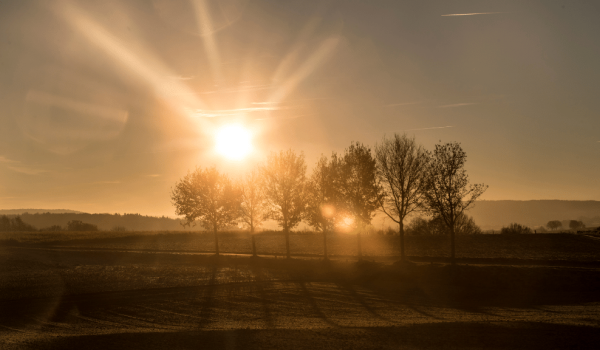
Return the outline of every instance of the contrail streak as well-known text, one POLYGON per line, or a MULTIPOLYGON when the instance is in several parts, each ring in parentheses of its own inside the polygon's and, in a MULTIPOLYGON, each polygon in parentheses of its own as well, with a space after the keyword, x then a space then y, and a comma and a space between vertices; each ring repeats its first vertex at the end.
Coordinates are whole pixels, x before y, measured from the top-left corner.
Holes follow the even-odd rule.
POLYGON ((505 12, 486 12, 482 13, 471 13, 453 14, 445 14, 440 16, 466 16, 481 15, 494 14, 498 14, 507 13, 505 12))
POLYGON ((476 103, 458 103, 456 104, 452 104, 439 106, 439 108, 450 108, 466 106, 471 105, 478 104, 476 103))
POLYGON ((407 131, 424 130, 436 129, 451 128, 455 126, 443 126, 441 127, 433 127, 425 128, 409 129, 405 129, 401 131, 407 131))

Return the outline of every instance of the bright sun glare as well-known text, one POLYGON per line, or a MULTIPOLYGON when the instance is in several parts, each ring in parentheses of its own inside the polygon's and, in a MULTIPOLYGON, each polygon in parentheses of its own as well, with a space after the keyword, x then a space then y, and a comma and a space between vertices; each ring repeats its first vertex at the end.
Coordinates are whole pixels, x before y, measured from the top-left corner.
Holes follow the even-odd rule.
POLYGON ((216 149, 218 153, 230 159, 239 160, 243 158, 252 151, 251 136, 249 130, 239 125, 228 125, 218 129, 216 136, 216 149))

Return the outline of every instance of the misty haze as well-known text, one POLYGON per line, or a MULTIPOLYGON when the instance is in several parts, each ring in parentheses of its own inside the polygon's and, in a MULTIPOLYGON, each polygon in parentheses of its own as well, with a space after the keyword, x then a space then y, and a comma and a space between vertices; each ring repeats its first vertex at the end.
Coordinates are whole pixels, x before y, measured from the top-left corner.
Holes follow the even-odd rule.
POLYGON ((111 0, 102 2, 82 0, 0 0, 0 333, 0 349, 597 349, 600 343, 600 117, 600 68, 600 1, 439 1, 111 0))

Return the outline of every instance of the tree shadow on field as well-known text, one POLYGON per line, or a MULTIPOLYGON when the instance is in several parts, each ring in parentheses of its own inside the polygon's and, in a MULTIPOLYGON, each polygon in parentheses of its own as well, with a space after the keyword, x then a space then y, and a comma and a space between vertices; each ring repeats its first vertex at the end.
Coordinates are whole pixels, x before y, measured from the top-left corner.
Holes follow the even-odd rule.
POLYGON ((275 328, 275 322, 271 311, 270 306, 271 301, 265 290, 265 284, 270 283, 266 278, 266 274, 264 270, 259 266, 255 264, 251 264, 250 266, 254 276, 255 281, 257 282, 256 285, 261 302, 262 310, 264 315, 264 319, 266 324, 269 329, 275 328))
POLYGON ((213 314, 214 314, 215 300, 214 296, 218 281, 217 282, 217 277, 218 267, 213 265, 210 278, 202 296, 202 300, 198 305, 200 308, 200 320, 198 326, 200 328, 204 328, 212 322, 213 314))
POLYGON ((600 301, 600 270, 546 267, 443 265, 422 264, 405 267, 375 267, 362 273, 371 276, 368 280, 355 279, 351 282, 375 293, 404 304, 420 304, 448 306, 472 312, 487 313, 485 307, 504 307, 527 308, 543 305, 571 305, 600 301))
POLYGON ((377 310, 367 303, 366 299, 357 292, 355 288, 351 285, 346 283, 339 283, 335 283, 341 291, 348 295, 354 300, 358 302, 368 313, 377 318, 391 323, 397 323, 397 321, 383 316, 377 312, 377 310))
POLYGON ((328 324, 335 327, 339 327, 339 325, 331 320, 326 316, 318 305, 317 302, 308 289, 305 282, 301 281, 301 282, 297 283, 302 291, 304 297, 312 308, 315 314, 321 319, 328 324))
POLYGON ((329 349, 333 348, 356 349, 406 348, 421 349, 454 349, 473 348, 500 349, 553 349, 596 348, 600 341, 600 334, 595 327, 520 322, 504 323, 458 323, 441 322, 435 323, 396 327, 336 328, 319 329, 287 330, 270 329, 264 330, 221 330, 182 332, 123 333, 114 334, 60 337, 52 337, 47 340, 28 343, 29 347, 39 349, 134 349, 151 349, 158 348, 181 349, 281 349, 329 349))

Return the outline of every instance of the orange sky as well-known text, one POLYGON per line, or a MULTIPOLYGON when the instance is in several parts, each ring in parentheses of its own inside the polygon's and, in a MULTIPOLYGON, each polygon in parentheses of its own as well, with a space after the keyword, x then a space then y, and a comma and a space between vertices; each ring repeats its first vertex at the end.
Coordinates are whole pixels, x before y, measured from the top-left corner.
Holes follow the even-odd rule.
POLYGON ((483 199, 555 199, 600 200, 600 116, 600 70, 596 62, 600 54, 600 5, 590 1, 342 1, 325 4, 321 1, 156 0, 152 1, 55 1, 0 1, 0 208, 65 208, 87 212, 132 213, 175 216, 169 197, 171 187, 191 168, 215 165, 235 178, 263 160, 269 151, 291 148, 304 152, 310 169, 320 155, 342 150, 355 140, 374 146, 385 134, 408 132, 430 150, 436 142, 460 141, 468 156, 467 167, 472 181, 490 185, 483 199), (240 161, 230 161, 215 152, 215 131, 236 122, 253 132, 254 153, 240 161))

